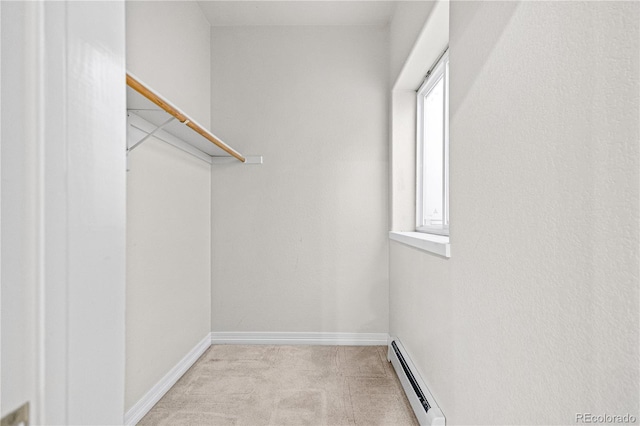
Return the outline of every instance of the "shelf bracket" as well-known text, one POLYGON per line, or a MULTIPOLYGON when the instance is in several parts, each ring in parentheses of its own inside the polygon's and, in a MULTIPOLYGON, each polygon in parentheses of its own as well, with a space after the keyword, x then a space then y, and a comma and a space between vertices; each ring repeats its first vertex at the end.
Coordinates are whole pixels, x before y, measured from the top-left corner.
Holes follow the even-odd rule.
MULTIPOLYGON (((232 164, 236 163, 235 158, 228 156, 211 156, 211 164, 214 165, 232 164)), ((260 165, 263 164, 263 157, 256 155, 246 155, 245 160, 242 164, 250 165, 251 164, 256 164, 260 165)))
POLYGON ((175 117, 170 117, 168 120, 158 126, 141 139, 135 143, 130 147, 127 149, 127 153, 129 153, 139 146, 145 141, 152 136, 157 132, 165 127, 173 121, 176 120, 175 117))
POLYGON ((244 163, 246 160, 241 154, 222 141, 208 130, 197 123, 187 115, 161 96, 145 85, 138 79, 127 71, 126 76, 127 85, 149 101, 156 105, 193 131, 208 141, 212 143, 238 160, 244 163))

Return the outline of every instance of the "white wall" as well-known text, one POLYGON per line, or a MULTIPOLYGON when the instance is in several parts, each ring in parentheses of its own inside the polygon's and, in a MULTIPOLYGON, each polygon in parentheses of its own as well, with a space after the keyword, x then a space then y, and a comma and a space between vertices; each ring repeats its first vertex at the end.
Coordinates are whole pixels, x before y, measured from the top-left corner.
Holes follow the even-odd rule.
POLYGON ((578 412, 638 415, 639 387, 638 357, 639 179, 639 74, 640 6, 636 3, 597 2, 493 3, 451 2, 450 43, 451 83, 451 258, 447 260, 392 242, 390 255, 391 333, 400 337, 441 406, 449 424, 575 424, 578 412))
MULTIPOLYGON (((151 138, 130 154, 127 178, 127 247, 128 251, 127 272, 126 409, 128 410, 210 332, 211 266, 210 221, 211 185, 210 165, 158 140, 151 138)), ((127 67, 145 82, 204 125, 208 125, 210 117, 210 49, 209 26, 195 2, 127 2, 127 67)))
POLYGON ((387 164, 388 34, 384 27, 213 27, 212 32, 212 77, 212 124, 217 134, 244 153, 263 155, 265 163, 260 166, 229 165, 214 166, 212 174, 212 327, 213 331, 388 332, 387 164))
POLYGON ((127 380, 126 409, 130 408, 198 343, 210 332, 210 165, 163 142, 151 138, 130 155, 130 170, 128 174, 128 257, 127 316, 127 380))
POLYGON ((393 85, 397 79, 408 57, 415 42, 436 2, 434 1, 396 1, 394 13, 389 25, 390 51, 389 49, 390 61, 390 83, 393 85))
POLYGON ((127 36, 127 69, 202 125, 208 127, 210 123, 210 50, 209 46, 210 26, 196 1, 156 1, 134 0, 126 2, 127 36))

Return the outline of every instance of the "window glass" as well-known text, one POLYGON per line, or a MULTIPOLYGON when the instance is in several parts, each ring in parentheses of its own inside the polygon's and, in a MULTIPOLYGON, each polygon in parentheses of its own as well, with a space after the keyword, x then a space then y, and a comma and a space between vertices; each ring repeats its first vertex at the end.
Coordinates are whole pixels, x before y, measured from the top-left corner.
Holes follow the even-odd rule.
POLYGON ((448 52, 445 52, 441 58, 433 68, 418 91, 417 100, 417 142, 418 146, 417 165, 417 195, 416 202, 417 212, 416 229, 420 231, 448 235, 449 213, 448 209, 449 197, 448 191, 449 181, 449 92, 448 88, 449 72, 448 52))

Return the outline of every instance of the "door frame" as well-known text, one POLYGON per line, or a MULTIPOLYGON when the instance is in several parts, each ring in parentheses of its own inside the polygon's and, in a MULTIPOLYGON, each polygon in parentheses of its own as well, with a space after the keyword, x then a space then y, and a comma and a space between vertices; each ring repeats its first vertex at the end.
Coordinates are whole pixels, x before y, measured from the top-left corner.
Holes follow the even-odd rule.
POLYGON ((36 424, 122 424, 124 409, 126 230, 126 155, 125 28, 124 1, 80 2, 70 1, 52 2, 40 0, 26 3, 28 40, 25 44, 28 73, 32 93, 26 94, 29 114, 26 125, 31 127, 28 138, 34 149, 29 153, 36 194, 24 194, 35 201, 35 312, 34 325, 36 361, 31 421, 36 424))

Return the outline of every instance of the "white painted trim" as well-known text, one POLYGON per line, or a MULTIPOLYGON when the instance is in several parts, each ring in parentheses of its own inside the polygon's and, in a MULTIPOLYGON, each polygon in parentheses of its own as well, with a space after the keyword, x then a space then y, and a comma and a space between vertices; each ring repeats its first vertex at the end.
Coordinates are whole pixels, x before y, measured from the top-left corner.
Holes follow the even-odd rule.
POLYGON ((211 336, 208 334, 181 360, 125 414, 124 421, 124 425, 134 425, 138 423, 165 394, 174 385, 211 345, 211 336))
POLYGON ((414 247, 421 250, 439 255, 447 258, 451 258, 449 237, 445 236, 430 234, 419 232, 400 232, 393 231, 389 232, 389 239, 414 247))
MULTIPOLYGON (((2 228, 2 193, 1 189, 2 185, 0 185, 0 308, 2 305, 2 255, 1 257, 3 243, 1 230, 2 228)), ((2 104, 0 101, 0 178, 2 175, 2 134, 2 104)), ((2 377, 2 352, 1 348, 3 347, 2 342, 2 316, 0 313, 0 377, 2 377)), ((1 48, 2 43, 0 41, 0 94, 2 94, 2 46, 1 48)), ((0 394, 0 419, 4 413, 2 406, 2 397, 0 394)), ((0 4, 0 24, 2 21, 2 7, 0 4)), ((1 28, 0 30, 0 37, 1 35, 1 28)))
POLYGON ((387 333, 337 333, 315 332, 211 332, 211 344, 256 344, 285 345, 327 345, 350 346, 386 346, 388 342, 389 337, 387 333))
POLYGON ((71 210, 68 175, 70 170, 68 161, 71 143, 68 130, 77 119, 68 115, 71 86, 67 74, 67 67, 60 67, 61 62, 70 60, 67 55, 69 40, 66 26, 68 6, 64 1, 44 2, 44 28, 42 45, 44 50, 42 76, 44 107, 43 122, 39 125, 46 136, 42 145, 43 180, 41 184, 42 233, 43 255, 41 270, 43 286, 40 295, 41 305, 39 314, 42 321, 40 343, 44 351, 41 361, 42 399, 39 406, 39 424, 68 424, 70 403, 68 395, 69 379, 68 347, 71 338, 68 333, 67 313, 70 309, 68 286, 70 278, 69 232, 71 225, 68 220, 71 210))

